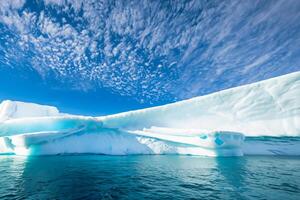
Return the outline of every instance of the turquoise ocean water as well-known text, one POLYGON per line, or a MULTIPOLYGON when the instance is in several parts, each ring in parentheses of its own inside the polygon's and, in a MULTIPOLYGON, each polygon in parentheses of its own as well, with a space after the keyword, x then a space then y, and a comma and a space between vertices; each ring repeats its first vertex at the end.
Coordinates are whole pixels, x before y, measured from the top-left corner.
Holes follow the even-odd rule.
POLYGON ((192 156, 163 155, 151 156, 115 156, 93 155, 75 155, 37 156, 27 157, 11 155, 1 155, 0 160, 0 199, 279 199, 300 199, 300 157, 294 156, 260 156, 226 157, 215 158, 192 156))

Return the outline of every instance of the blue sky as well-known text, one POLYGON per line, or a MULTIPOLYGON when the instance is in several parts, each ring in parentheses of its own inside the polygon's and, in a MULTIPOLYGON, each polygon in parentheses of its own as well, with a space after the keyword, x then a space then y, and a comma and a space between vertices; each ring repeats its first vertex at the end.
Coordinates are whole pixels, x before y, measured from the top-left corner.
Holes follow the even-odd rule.
POLYGON ((118 1, 48 0, 42 1, 0 0, 0 100, 9 99, 33 102, 58 106, 62 111, 79 114, 102 115, 163 104, 210 93, 237 86, 262 80, 300 70, 300 0, 256 1, 249 0, 243 1, 141 1, 118 1))

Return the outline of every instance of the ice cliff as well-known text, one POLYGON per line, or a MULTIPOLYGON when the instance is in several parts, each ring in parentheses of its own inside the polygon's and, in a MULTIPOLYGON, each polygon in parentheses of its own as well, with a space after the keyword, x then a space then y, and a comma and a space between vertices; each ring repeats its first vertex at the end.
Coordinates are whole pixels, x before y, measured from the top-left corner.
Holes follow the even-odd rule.
POLYGON ((33 155, 75 153, 90 153, 120 155, 135 154, 183 154, 217 156, 239 156, 245 154, 264 154, 300 155, 300 140, 295 139, 293 143, 286 143, 274 138, 293 137, 298 138, 300 134, 300 71, 290 74, 255 83, 210 94, 162 106, 99 117, 89 117, 61 114, 55 107, 14 101, 3 101, 0 105, 0 153, 11 153, 23 155, 33 155), (259 137, 264 139, 250 139, 259 137))

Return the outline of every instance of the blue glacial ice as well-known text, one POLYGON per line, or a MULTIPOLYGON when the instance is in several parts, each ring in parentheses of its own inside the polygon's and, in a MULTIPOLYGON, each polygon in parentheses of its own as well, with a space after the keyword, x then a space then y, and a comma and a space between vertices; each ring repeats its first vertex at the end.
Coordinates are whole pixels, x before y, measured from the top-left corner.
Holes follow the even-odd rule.
POLYGON ((0 103, 0 154, 35 155, 86 153, 117 155, 140 154, 176 154, 214 156, 268 155, 300 155, 300 71, 290 74, 255 83, 226 90, 162 106, 98 117, 79 116, 60 113, 56 107, 7 100, 0 103), (292 139, 286 142, 282 139, 287 137, 292 139))

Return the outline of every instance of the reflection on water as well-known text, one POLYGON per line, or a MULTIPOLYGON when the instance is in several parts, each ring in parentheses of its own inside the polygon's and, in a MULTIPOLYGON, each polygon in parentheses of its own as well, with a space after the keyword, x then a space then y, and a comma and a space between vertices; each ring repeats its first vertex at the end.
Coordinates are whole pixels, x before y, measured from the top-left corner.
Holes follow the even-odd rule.
POLYGON ((227 192, 231 199, 236 199, 237 197, 242 198, 243 189, 245 188, 245 184, 247 159, 244 157, 233 157, 231 158, 216 158, 216 160, 219 172, 222 176, 224 178, 223 182, 227 184, 225 185, 221 184, 220 190, 222 190, 227 191, 227 192))
POLYGON ((34 157, 0 156, 0 178, 1 182, 0 193, 0 199, 14 199, 18 198, 33 199, 79 199, 83 198, 96 199, 139 199, 143 198, 160 199, 221 199, 297 199, 300 194, 300 157, 247 157, 219 158, 210 158, 187 156, 108 156, 82 155, 80 156, 54 156, 34 157))

